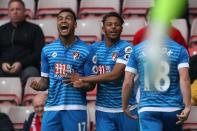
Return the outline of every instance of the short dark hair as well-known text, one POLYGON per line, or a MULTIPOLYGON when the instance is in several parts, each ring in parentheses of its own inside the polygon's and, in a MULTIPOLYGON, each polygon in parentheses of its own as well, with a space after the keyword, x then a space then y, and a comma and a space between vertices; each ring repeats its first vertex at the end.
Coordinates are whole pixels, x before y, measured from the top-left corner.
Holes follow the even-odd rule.
POLYGON ((58 14, 57 15, 58 17, 60 13, 61 14, 63 12, 68 12, 72 14, 74 18, 75 22, 77 19, 77 17, 73 10, 69 9, 70 8, 67 8, 60 10, 58 14))
POLYGON ((122 25, 124 22, 123 18, 116 12, 110 12, 108 13, 104 16, 102 20, 103 24, 104 24, 107 18, 110 17, 117 17, 120 21, 122 25))
POLYGON ((11 3, 16 2, 20 3, 25 9, 25 3, 21 0, 10 0, 8 4, 8 7, 11 3))

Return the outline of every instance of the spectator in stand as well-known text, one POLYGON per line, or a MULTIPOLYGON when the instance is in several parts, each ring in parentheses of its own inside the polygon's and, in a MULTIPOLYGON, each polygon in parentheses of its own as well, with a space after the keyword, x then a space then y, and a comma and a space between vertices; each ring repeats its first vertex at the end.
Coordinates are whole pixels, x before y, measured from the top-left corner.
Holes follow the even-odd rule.
POLYGON ((8 115, 4 113, 0 112, 0 130, 3 131, 14 131, 14 128, 12 123, 8 115))
MULTIPOLYGON (((169 31, 169 34, 170 38, 186 48, 187 50, 188 46, 182 35, 179 30, 172 26, 171 27, 169 31)), ((136 32, 134 36, 133 45, 136 45, 145 40, 147 36, 146 36, 147 34, 146 33, 148 29, 148 26, 146 26, 140 29, 140 30, 136 32)), ((150 12, 151 8, 148 12, 147 19, 148 22, 150 18, 149 18, 151 11, 150 12)))
POLYGON ((25 121, 23 131, 41 131, 41 128, 42 118, 44 110, 44 106, 47 96, 46 94, 38 94, 34 97, 33 102, 33 104, 35 112, 31 113, 28 119, 28 121, 25 121))
POLYGON ((21 0, 10 0, 8 4, 8 13, 11 21, 1 26, 0 27, 0 77, 13 77, 17 76, 21 77, 22 83, 24 85, 28 77, 33 76, 39 76, 39 71, 37 67, 39 67, 40 63, 40 58, 41 50, 44 44, 44 36, 42 31, 40 27, 39 26, 32 23, 26 21, 25 18, 25 5, 23 1, 21 0))

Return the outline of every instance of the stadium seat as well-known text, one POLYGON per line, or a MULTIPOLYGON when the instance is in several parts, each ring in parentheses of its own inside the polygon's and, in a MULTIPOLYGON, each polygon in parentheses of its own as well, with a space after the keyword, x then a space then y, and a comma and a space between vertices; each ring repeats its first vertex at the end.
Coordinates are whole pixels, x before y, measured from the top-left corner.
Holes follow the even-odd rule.
POLYGON ((94 90, 87 92, 87 96, 86 97, 88 101, 95 101, 96 99, 97 87, 95 87, 94 90))
POLYGON ((28 119, 30 113, 33 112, 33 107, 31 106, 32 107, 28 106, 30 107, 17 106, 14 106, 10 107, 8 115, 12 122, 14 126, 15 130, 22 130, 23 128, 24 121, 28 119))
POLYGON ((197 55, 197 48, 188 48, 189 53, 190 57, 194 55, 197 55))
POLYGON ((187 23, 185 19, 176 19, 172 21, 172 25, 181 32, 182 35, 186 42, 187 44, 188 42, 188 30, 187 23))
POLYGON ((8 17, 8 4, 9 0, 0 0, 0 19, 7 19, 8 17))
POLYGON ((146 21, 144 19, 140 18, 133 18, 129 19, 126 19, 124 24, 123 26, 123 30, 121 34, 121 39, 126 40, 130 42, 134 41, 133 40, 133 38, 136 32, 140 29, 146 25, 146 21))
POLYGON ((0 26, 10 21, 9 20, 9 19, 0 19, 0 26))
POLYGON ((24 106, 28 106, 32 105, 32 101, 34 96, 37 94, 46 94, 49 92, 47 91, 36 91, 30 87, 30 84, 32 80, 36 80, 39 81, 41 77, 30 77, 30 79, 29 77, 25 86, 24 96, 23 100, 23 104, 24 106))
POLYGON ((190 114, 188 118, 184 123, 183 126, 184 130, 188 130, 188 129, 192 131, 196 131, 197 129, 197 106, 192 106, 190 114))
POLYGON ((153 5, 154 7, 154 0, 124 0, 123 3, 122 14, 123 18, 129 18, 133 16, 138 16, 142 17, 141 16, 145 17, 147 14, 148 9, 152 7, 153 5))
MULTIPOLYGON (((26 6, 26 17, 32 19, 34 18, 35 10, 35 1, 33 0, 23 0, 26 6)), ((8 4, 9 0, 0 0, 0 19, 7 19, 8 17, 8 4)))
POLYGON ((0 108, 0 112, 2 112, 8 115, 9 113, 10 107, 11 107, 13 106, 9 106, 1 105, 0 108))
POLYGON ((193 47, 197 47, 197 18, 193 20, 191 27, 190 40, 190 46, 193 47))
POLYGON ((119 13, 120 11, 120 0, 81 0, 80 8, 79 12, 79 16, 80 18, 95 17, 101 17, 105 14, 109 12, 113 12, 112 11, 119 13))
POLYGON ((189 2, 189 14, 190 22, 192 22, 195 17, 196 19, 197 15, 197 1, 195 0, 191 0, 187 1, 189 2))
POLYGON ((0 77, 0 104, 2 105, 6 104, 11 105, 19 105, 21 102, 21 98, 22 90, 20 78, 16 77, 0 77))
POLYGON ((57 24, 56 19, 38 19, 34 20, 31 20, 31 22, 32 22, 39 25, 43 31, 45 38, 45 42, 48 43, 49 43, 55 40, 56 38, 57 40, 58 35, 57 26, 56 26, 57 24))
POLYGON ((67 8, 72 9, 77 15, 77 0, 46 0, 48 1, 44 0, 39 0, 38 5, 37 14, 37 18, 42 19, 40 18, 52 17, 56 17, 56 14, 62 9, 67 8))
POLYGON ((77 27, 75 31, 75 34, 80 37, 80 38, 88 43, 92 43, 92 42, 101 40, 102 33, 101 28, 101 22, 99 20, 93 19, 84 19, 80 20, 77 20, 77 27))

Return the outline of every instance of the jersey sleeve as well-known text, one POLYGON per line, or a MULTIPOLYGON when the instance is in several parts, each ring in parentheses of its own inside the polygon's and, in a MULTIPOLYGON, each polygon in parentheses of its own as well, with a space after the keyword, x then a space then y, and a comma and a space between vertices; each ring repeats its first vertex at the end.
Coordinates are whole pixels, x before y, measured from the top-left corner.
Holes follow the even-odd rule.
POLYGON ((43 47, 41 54, 41 76, 44 77, 48 77, 49 69, 48 64, 48 60, 44 50, 44 49, 43 47))
POLYGON ((118 55, 118 60, 117 58, 116 63, 121 63, 125 65, 127 64, 129 58, 131 53, 132 53, 132 46, 130 45, 128 45, 126 46, 120 50, 119 54, 118 55))
POLYGON ((131 72, 135 74, 137 74, 137 63, 135 55, 135 51, 134 49, 130 56, 128 62, 126 66, 125 71, 131 72))
POLYGON ((189 55, 186 49, 182 47, 181 50, 178 64, 178 69, 186 67, 190 68, 189 67, 189 55))
POLYGON ((87 59, 84 65, 84 76, 95 75, 97 75, 98 72, 97 67, 97 58, 95 53, 93 49, 91 48, 90 47, 90 52, 88 56, 87 55, 87 59))

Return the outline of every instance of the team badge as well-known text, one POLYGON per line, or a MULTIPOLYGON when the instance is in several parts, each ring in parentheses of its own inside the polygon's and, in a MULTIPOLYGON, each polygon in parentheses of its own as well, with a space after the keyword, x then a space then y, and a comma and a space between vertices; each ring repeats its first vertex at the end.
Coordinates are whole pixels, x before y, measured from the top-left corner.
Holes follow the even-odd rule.
POLYGON ((116 61, 117 57, 118 59, 118 54, 115 52, 113 52, 112 55, 112 60, 115 61, 116 61))
POLYGON ((78 59, 80 54, 79 52, 73 52, 73 54, 72 55, 74 60, 78 59))

